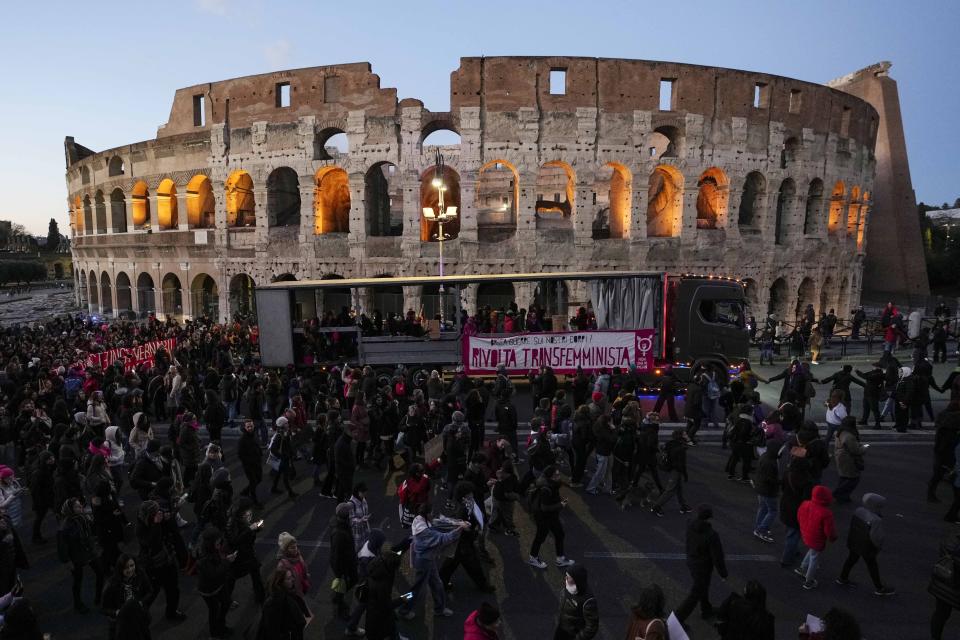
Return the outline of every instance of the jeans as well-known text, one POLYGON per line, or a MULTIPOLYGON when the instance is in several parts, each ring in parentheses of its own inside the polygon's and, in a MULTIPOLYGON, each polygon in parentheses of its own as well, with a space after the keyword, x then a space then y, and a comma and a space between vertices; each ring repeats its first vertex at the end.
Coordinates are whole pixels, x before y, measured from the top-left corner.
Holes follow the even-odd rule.
POLYGON ((819 568, 821 551, 810 549, 809 548, 801 563, 800 569, 805 574, 805 578, 807 582, 813 581, 819 568))
POLYGON ((718 400, 714 399, 710 399, 704 396, 702 402, 703 415, 702 420, 702 426, 706 427, 712 424, 717 427, 716 416, 718 404, 718 400))
POLYGON ((398 610, 403 614, 412 611, 425 584, 429 586, 433 599, 435 612, 443 611, 446 606, 446 599, 444 586, 440 576, 436 560, 430 561, 420 561, 416 562, 415 578, 410 590, 413 594, 412 598, 398 610))
POLYGON ((766 361, 772 364, 773 360, 773 349, 772 345, 766 345, 761 347, 760 360, 761 365, 766 361))
POLYGON ((781 565, 792 565, 795 561, 801 537, 799 528, 786 526, 784 550, 781 560, 781 565))
POLYGON ((587 492, 598 492, 604 487, 608 470, 610 456, 605 456, 597 454, 596 457, 596 468, 587 488, 587 492))
POLYGON ((237 403, 234 401, 223 401, 223 404, 228 417, 227 420, 227 426, 232 426, 235 421, 237 417, 237 403))
POLYGON ((771 524, 773 523, 778 513, 778 498, 774 497, 758 495, 758 507, 755 524, 755 530, 764 533, 769 533, 771 524))

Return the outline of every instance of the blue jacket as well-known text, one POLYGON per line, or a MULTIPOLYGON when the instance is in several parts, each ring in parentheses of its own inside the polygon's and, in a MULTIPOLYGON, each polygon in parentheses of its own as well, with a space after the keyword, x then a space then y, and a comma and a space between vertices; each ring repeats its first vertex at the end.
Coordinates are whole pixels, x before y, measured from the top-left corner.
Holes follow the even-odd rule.
POLYGON ((446 545, 456 540, 460 534, 460 528, 449 532, 442 532, 429 526, 413 536, 413 560, 415 568, 425 568, 436 561, 439 550, 446 545))

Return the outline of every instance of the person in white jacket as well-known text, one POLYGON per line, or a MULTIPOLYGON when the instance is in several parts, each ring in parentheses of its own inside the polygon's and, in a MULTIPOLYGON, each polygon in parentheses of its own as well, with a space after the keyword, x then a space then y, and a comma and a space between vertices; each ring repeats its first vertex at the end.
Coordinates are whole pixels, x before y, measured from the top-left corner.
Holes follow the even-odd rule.
POLYGON ((104 444, 109 447, 109 454, 107 458, 107 463, 118 494, 122 488, 124 475, 125 451, 123 445, 122 434, 118 426, 108 426, 105 431, 104 444))
POLYGON ((93 393, 87 403, 87 425, 99 431, 105 429, 110 423, 110 419, 107 411, 107 407, 103 397, 103 392, 98 390, 93 393))

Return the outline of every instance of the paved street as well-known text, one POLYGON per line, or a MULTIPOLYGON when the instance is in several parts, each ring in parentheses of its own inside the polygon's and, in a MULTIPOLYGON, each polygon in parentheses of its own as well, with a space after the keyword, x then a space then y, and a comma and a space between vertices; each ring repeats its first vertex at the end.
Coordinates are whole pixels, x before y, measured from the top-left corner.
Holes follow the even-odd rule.
MULTIPOLYGON (((947 504, 930 505, 923 499, 932 435, 930 431, 902 436, 887 431, 865 433, 864 440, 875 442, 867 457, 865 475, 855 499, 868 489, 888 497, 886 520, 888 543, 879 563, 885 581, 897 588, 898 595, 881 601, 874 597, 863 565, 854 570, 857 588, 844 589, 833 583, 845 556, 842 543, 826 551, 819 591, 802 591, 799 578, 778 566, 783 531, 779 523, 773 531, 777 544, 767 545, 750 536, 756 499, 750 486, 727 481, 722 471, 726 453, 720 449, 715 432, 707 435, 705 444, 690 451, 691 482, 687 491, 690 504, 709 503, 715 508, 715 523, 728 555, 729 583, 713 582, 712 599, 717 605, 731 589, 741 589, 748 579, 759 579, 769 590, 768 604, 777 617, 778 637, 791 638, 807 613, 822 613, 835 603, 856 611, 868 638, 923 638, 932 603, 925 591, 930 567, 937 557, 938 543, 954 529, 940 520, 947 504)), ((564 515, 568 554, 586 566, 600 603, 603 638, 620 638, 626 625, 632 598, 638 587, 652 581, 664 587, 671 608, 679 603, 689 583, 683 559, 686 518, 673 506, 662 519, 636 509, 620 512, 610 497, 594 497, 566 489, 570 505, 564 515)), ((492 572, 504 618, 504 638, 550 638, 562 586, 562 573, 552 566, 543 573, 524 564, 533 532, 529 517, 520 509, 517 519, 521 532, 520 539, 494 536, 489 547, 498 564, 492 572)), ((341 623, 332 621, 327 588, 330 580, 327 543, 334 502, 317 497, 306 463, 301 462, 297 490, 303 495, 295 502, 273 495, 262 515, 266 520, 260 547, 265 570, 271 566, 278 532, 289 531, 298 537, 310 563, 315 589, 309 601, 318 616, 309 638, 340 638, 343 634, 341 623)), ((57 562, 53 543, 41 548, 27 547, 33 567, 25 576, 27 588, 43 614, 44 628, 60 638, 104 638, 105 619, 93 614, 78 616, 70 607, 68 570, 57 562)), ((410 638, 460 639, 463 619, 483 599, 462 572, 454 577, 453 618, 435 621, 431 614, 399 627, 410 638)), ((394 492, 399 476, 384 479, 382 475, 368 470, 357 475, 371 486, 370 504, 374 519, 392 540, 403 536, 397 525, 394 492)), ((161 619, 155 624, 156 638, 205 638, 206 609, 195 590, 195 579, 182 577, 183 607, 190 619, 174 629, 161 619)), ((230 626, 250 631, 258 619, 247 580, 238 584, 235 596, 242 606, 230 614, 230 626)), ((716 637, 696 613, 689 618, 695 639, 716 637)), ((844 536, 853 507, 837 508, 837 525, 844 536)), ((780 387, 760 385, 764 400, 775 400, 780 387)), ((542 554, 552 564, 554 547, 549 539, 542 554)), ((397 588, 405 592, 411 572, 406 568, 397 588)), ((832 467, 823 478, 832 487, 837 480, 832 467)), ((127 511, 132 514, 138 499, 128 494, 127 511)), ((233 464, 235 485, 243 486, 238 466, 233 464)), ((833 370, 833 364, 817 367, 818 376, 833 370)), ((231 455, 236 442, 231 433, 226 450, 231 455)), ((527 413, 528 402, 521 396, 517 404, 527 413)), ((950 488, 941 486, 941 496, 946 502, 950 488)), ((53 539, 52 522, 48 522, 47 537, 53 539)), ((162 605, 157 603, 153 612, 160 618, 162 605)))

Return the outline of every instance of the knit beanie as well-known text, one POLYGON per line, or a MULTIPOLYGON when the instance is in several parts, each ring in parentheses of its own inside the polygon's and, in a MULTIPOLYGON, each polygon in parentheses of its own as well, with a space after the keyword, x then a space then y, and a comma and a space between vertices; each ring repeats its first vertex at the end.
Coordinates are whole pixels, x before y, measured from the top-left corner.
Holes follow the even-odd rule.
POLYGON ((285 552, 290 545, 297 542, 296 538, 288 532, 284 531, 279 534, 278 539, 278 546, 281 551, 285 552))

